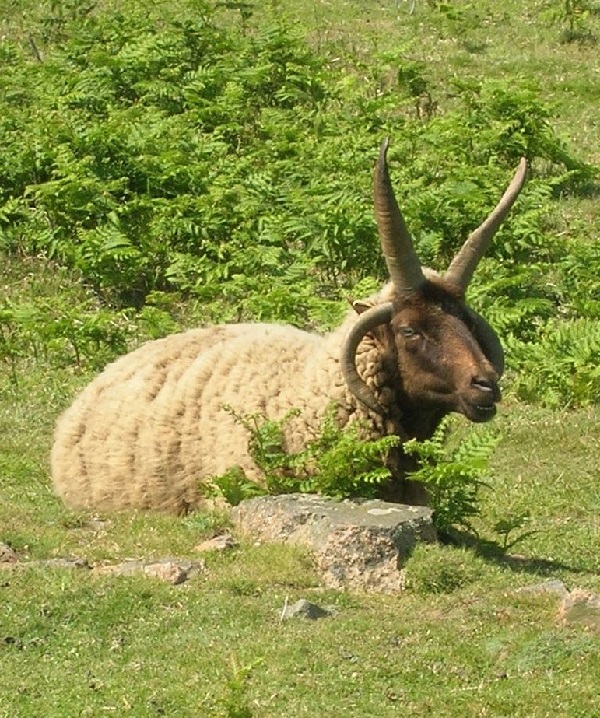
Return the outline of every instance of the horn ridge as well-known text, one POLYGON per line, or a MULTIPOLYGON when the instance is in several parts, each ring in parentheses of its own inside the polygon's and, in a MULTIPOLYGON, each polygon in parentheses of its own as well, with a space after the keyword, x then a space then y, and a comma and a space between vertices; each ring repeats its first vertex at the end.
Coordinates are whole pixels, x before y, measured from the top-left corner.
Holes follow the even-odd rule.
POLYGON ((387 153, 390 138, 386 137, 382 142, 374 173, 374 208, 382 252, 387 266, 390 277, 398 294, 404 294, 411 293, 423 286, 425 279, 420 262, 415 251, 412 238, 396 200, 390 178, 387 163, 387 153))
POLYGON ((459 251, 452 260, 449 267, 444 276, 450 282, 457 286, 465 292, 478 264, 486 250, 491 240, 510 211, 518 196, 527 178, 528 160, 523 156, 511 182, 495 208, 477 229, 472 232, 459 251))
POLYGON ((485 319, 479 314, 466 306, 466 313, 473 325, 473 333, 483 352, 491 363, 498 375, 502 377, 505 367, 505 360, 503 347, 495 331, 485 319))

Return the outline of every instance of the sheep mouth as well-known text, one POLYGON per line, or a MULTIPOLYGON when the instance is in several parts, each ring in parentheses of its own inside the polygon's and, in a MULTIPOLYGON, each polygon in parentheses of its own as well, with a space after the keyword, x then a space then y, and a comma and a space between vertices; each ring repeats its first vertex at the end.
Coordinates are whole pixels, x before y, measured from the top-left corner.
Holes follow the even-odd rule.
POLYGON ((464 407, 464 413, 469 420, 478 423, 484 423, 491 420, 496 415, 497 409, 495 403, 489 404, 467 403, 464 407))

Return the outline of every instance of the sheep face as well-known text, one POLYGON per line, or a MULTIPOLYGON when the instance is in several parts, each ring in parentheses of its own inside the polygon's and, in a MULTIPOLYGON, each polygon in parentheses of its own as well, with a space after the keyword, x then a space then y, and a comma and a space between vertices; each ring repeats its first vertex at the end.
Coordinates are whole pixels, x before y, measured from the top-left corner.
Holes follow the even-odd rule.
POLYGON ((476 230, 467 238, 442 277, 422 267, 415 250, 413 240, 396 200, 390 179, 386 157, 389 144, 387 138, 382 144, 374 173, 374 207, 381 246, 394 290, 394 300, 356 309, 362 315, 349 332, 341 352, 341 366, 346 384, 357 400, 372 411, 384 416, 389 413, 356 369, 355 353, 363 338, 370 333, 380 337, 392 334, 387 349, 395 354, 400 387, 397 397, 404 413, 407 404, 418 416, 418 409, 441 416, 449 411, 458 411, 474 421, 485 421, 493 417, 500 395, 497 382, 504 369, 503 351, 497 336, 488 323, 464 303, 464 296, 475 269, 495 233, 515 202, 526 179, 528 163, 523 157, 510 184, 494 209, 476 230))
POLYGON ((450 288, 428 282, 417 294, 395 299, 393 316, 390 326, 397 367, 402 404, 408 411, 412 407, 421 411, 428 407, 443 412, 458 412, 475 422, 489 421, 496 414, 496 403, 501 398, 498 385, 499 375, 473 334, 473 326, 461 300, 450 288))

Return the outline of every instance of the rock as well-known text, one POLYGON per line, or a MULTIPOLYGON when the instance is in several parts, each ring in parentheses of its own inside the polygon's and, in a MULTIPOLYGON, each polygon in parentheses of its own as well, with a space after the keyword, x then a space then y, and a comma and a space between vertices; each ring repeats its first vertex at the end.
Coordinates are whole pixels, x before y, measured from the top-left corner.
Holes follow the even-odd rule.
POLYGON ((286 605, 283 610, 281 616, 282 620, 285 620, 296 617, 301 617, 312 620, 316 620, 320 618, 331 616, 334 612, 330 609, 324 608, 305 599, 301 599, 291 605, 286 605))
POLYGON ((522 594, 537 595, 544 594, 555 595, 558 597, 565 597, 569 595, 569 591, 563 582, 557 579, 551 579, 546 581, 529 586, 523 587, 517 590, 517 593, 522 594))
POLYGON ((144 575, 164 581, 173 585, 178 585, 188 580, 191 568, 187 567, 183 567, 179 562, 171 561, 166 561, 145 565, 143 568, 144 575))
POLYGON ((564 625, 580 625, 596 631, 600 631, 600 596, 584 589, 576 588, 563 598, 558 613, 558 621, 564 625))
POLYGON ((176 585, 181 584, 205 568, 204 562, 200 560, 193 561, 167 558, 154 561, 129 560, 119 564, 98 566, 93 569, 95 575, 114 575, 121 576, 144 575, 151 578, 155 578, 176 585))
POLYGON ((238 546, 238 543, 232 535, 228 533, 225 533, 204 541, 195 547, 195 551, 202 553, 212 551, 223 551, 232 549, 238 546))
POLYGON ((591 630, 600 631, 600 596, 588 590, 576 588, 569 592, 564 583, 556 578, 547 581, 518 589, 518 594, 539 595, 545 594, 556 596, 560 601, 556 620, 563 625, 579 625, 591 630))
POLYGON ((308 547, 313 552, 324 583, 329 587, 354 589, 390 593, 402 590, 404 586, 403 564, 418 541, 436 541, 436 535, 432 520, 432 510, 426 507, 387 503, 379 500, 339 500, 307 494, 286 495, 248 499, 232 509, 232 516, 240 531, 256 539, 266 541, 280 541, 308 547))
POLYGON ((17 561, 0 563, 0 568, 22 569, 41 568, 74 569, 90 569, 90 565, 85 559, 74 557, 59 558, 45 559, 26 561, 17 561))
POLYGON ((66 557, 64 558, 43 559, 41 560, 33 561, 22 564, 24 566, 36 566, 44 568, 73 569, 90 569, 91 567, 87 560, 76 557, 66 557))
POLYGON ((0 542, 0 563, 13 563, 18 560, 18 556, 16 552, 6 543, 0 542))
POLYGON ((0 563, 0 568, 20 569, 37 568, 68 569, 85 569, 92 570, 95 575, 112 575, 127 576, 139 574, 154 578, 176 585, 184 582, 197 573, 205 569, 205 565, 202 559, 193 560, 169 558, 154 560, 128 560, 118 564, 97 566, 93 567, 85 559, 68 557, 18 562, 20 561, 14 560, 0 563))

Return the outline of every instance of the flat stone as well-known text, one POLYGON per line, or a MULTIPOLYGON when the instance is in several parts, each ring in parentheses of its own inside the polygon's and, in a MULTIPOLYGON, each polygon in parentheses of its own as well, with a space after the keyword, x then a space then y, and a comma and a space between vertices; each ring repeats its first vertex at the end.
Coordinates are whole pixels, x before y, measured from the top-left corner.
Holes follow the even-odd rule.
POLYGON ((297 617, 301 617, 312 620, 316 620, 322 618, 327 617, 332 615, 333 611, 322 607, 305 599, 301 599, 293 604, 285 606, 281 616, 283 620, 297 617))
POLYGON ((183 583, 197 573, 204 570, 205 566, 202 560, 191 561, 187 560, 166 558, 154 561, 130 560, 117 564, 98 566, 93 569, 93 573, 97 575, 109 575, 124 576, 143 575, 151 578, 155 578, 176 585, 183 583))
POLYGON ((558 579, 549 579, 549 580, 528 586, 523 587, 517 590, 517 593, 535 595, 545 594, 554 595, 561 598, 569 595, 569 591, 563 582, 558 579))
POLYGON ((257 497, 243 501, 231 511, 233 520, 241 532, 261 541, 276 541, 305 546, 314 552, 317 567, 326 586, 336 588, 349 588, 378 592, 392 593, 402 590, 404 586, 403 565, 418 541, 434 542, 436 538, 431 508, 388 503, 378 500, 340 500, 308 494, 290 494, 270 497, 257 497))
POLYGON ((148 564, 143 567, 143 574, 151 578, 155 578, 173 585, 178 585, 188 580, 190 574, 191 568, 187 566, 183 566, 178 562, 170 561, 148 564))
POLYGON ((238 543, 232 535, 228 533, 225 533, 202 542, 194 548, 198 553, 201 553, 212 551, 225 551, 237 547, 238 543))
POLYGON ((90 565, 85 559, 74 557, 67 557, 63 558, 56 558, 14 562, 0 563, 0 568, 23 569, 39 568, 66 569, 72 570, 77 569, 90 569, 90 565))
POLYGON ((600 596, 584 589, 577 588, 572 591, 562 600, 558 613, 558 620, 564 625, 580 625, 586 628, 596 631, 600 631, 600 596))

